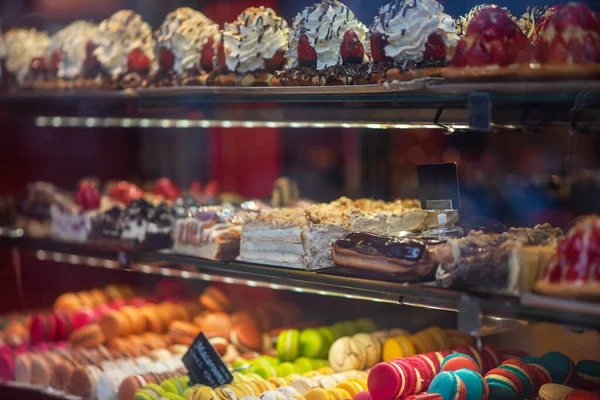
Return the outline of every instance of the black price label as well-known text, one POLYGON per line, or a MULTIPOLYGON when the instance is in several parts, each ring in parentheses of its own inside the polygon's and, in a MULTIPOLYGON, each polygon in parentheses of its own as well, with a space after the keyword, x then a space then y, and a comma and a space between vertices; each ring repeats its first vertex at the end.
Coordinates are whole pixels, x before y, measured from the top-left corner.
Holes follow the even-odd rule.
POLYGON ((219 355, 210 343, 204 334, 200 333, 181 360, 187 368, 190 379, 190 385, 197 384, 205 385, 214 388, 233 382, 233 376, 219 355))
POLYGON ((431 210, 439 210, 460 209, 460 194, 456 163, 442 163, 440 164, 432 164, 420 165, 417 167, 419 191, 419 196, 422 207, 431 210))

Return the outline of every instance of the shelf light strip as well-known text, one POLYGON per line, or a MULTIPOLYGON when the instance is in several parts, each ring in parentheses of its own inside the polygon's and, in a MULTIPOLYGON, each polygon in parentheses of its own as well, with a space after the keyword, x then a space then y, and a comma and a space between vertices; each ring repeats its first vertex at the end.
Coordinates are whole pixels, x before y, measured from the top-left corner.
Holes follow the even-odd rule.
MULTIPOLYGON (((354 122, 308 121, 297 122, 287 121, 249 121, 215 120, 175 119, 143 118, 108 118, 86 117, 41 116, 35 118, 35 126, 42 127, 113 128, 161 128, 165 129, 180 128, 211 128, 215 127, 222 128, 319 128, 372 129, 376 130, 387 129, 445 129, 443 127, 433 124, 354 122)), ((456 125, 448 124, 445 128, 458 129, 468 129, 469 125, 456 125)))
MULTIPOLYGON (((360 300, 364 300, 376 302, 398 304, 397 300, 393 298, 356 295, 340 292, 333 290, 314 289, 282 284, 276 284, 254 280, 219 276, 196 271, 182 270, 144 264, 134 264, 131 270, 147 274, 158 275, 172 277, 179 277, 185 279, 195 279, 210 282, 221 282, 229 284, 234 284, 243 285, 251 287, 263 287, 275 290, 293 291, 300 293, 306 293, 360 300)), ((120 265, 116 261, 91 257, 87 257, 71 254, 38 250, 35 253, 36 258, 41 261, 50 261, 69 264, 104 268, 111 269, 119 269, 120 265)), ((193 269, 195 268, 190 266, 183 268, 193 269)))

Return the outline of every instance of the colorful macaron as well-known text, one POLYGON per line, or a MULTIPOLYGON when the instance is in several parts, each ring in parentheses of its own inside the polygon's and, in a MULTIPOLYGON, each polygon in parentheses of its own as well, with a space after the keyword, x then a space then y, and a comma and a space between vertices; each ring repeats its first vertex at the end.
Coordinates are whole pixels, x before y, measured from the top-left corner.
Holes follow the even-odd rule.
MULTIPOLYGON (((407 376, 407 372, 403 366, 398 363, 390 362, 382 362, 374 366, 369 373, 368 378, 368 388, 370 393, 374 400, 381 400, 396 399, 408 395, 409 379, 407 376)), ((413 380, 414 378, 414 370, 411 368, 413 372, 413 380)))
POLYGON ((521 359, 521 361, 528 365, 533 384, 533 393, 537 393, 541 387, 545 384, 551 383, 552 379, 551 375, 549 371, 549 367, 542 358, 530 356, 521 359))
POLYGON ((460 369, 453 372, 461 379, 465 386, 466 390, 466 400, 487 400, 489 396, 489 387, 486 381, 481 374, 477 372, 470 369, 460 369))
POLYGON ((578 384, 582 387, 589 390, 596 390, 600 389, 600 361, 590 360, 582 360, 577 363, 576 367, 577 379, 578 384))
POLYGON ((454 353, 445 357, 441 364, 441 371, 456 371, 462 369, 468 369, 480 373, 481 371, 480 367, 472 357, 466 354, 460 353, 454 353))
POLYGON ((499 368, 494 368, 486 374, 485 379, 489 387, 489 397, 493 400, 510 400, 520 398, 523 388, 523 386, 521 382, 515 374, 508 370, 499 368))
POLYGON ((443 371, 434 378, 429 386, 428 393, 432 394, 436 393, 440 395, 443 400, 466 400, 466 387, 462 380, 458 377, 456 373, 449 371, 443 371))
POLYGON ((282 361, 294 361, 298 357, 300 349, 300 343, 299 338, 300 334, 298 330, 294 329, 287 330, 281 331, 278 337, 276 349, 278 358, 282 361))
POLYGON ((565 398, 569 393, 573 391, 573 388, 560 384, 550 383, 542 386, 539 391, 538 396, 538 400, 561 400, 565 398))
POLYGON ((525 398, 531 398, 535 394, 533 390, 534 384, 534 380, 530 371, 531 368, 526 364, 519 360, 513 359, 513 360, 505 360, 499 368, 507 370, 511 372, 521 381, 523 389, 522 393, 525 398))
POLYGON ((541 358, 549 368, 553 383, 564 384, 568 384, 574 375, 575 365, 571 359, 562 353, 554 351, 544 354, 541 358))

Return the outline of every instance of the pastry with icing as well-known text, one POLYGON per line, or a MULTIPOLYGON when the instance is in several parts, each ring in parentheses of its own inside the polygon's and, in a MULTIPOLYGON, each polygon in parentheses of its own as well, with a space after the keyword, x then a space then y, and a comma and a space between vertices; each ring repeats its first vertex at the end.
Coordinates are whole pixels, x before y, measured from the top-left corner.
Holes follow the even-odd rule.
POLYGON ((347 6, 337 0, 325 0, 306 8, 295 17, 290 35, 287 56, 291 62, 288 69, 278 74, 274 80, 275 84, 283 86, 326 85, 349 85, 354 83, 354 77, 359 67, 368 61, 369 40, 367 27, 358 20, 347 6))
POLYGON ((11 83, 21 88, 31 88, 38 82, 47 81, 47 74, 46 55, 50 41, 48 34, 33 28, 25 28, 21 29, 11 29, 3 37, 5 56, 5 70, 11 83))

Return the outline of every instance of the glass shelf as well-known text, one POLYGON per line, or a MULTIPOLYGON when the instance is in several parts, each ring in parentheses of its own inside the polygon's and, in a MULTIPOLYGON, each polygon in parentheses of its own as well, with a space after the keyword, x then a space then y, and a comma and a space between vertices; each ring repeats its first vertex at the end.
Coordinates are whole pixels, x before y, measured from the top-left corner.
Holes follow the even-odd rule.
POLYGON ((451 83, 436 79, 425 79, 386 87, 378 85, 335 87, 268 87, 264 88, 190 87, 155 88, 121 91, 28 91, 0 94, 0 107, 23 114, 23 104, 37 105, 28 108, 34 124, 39 127, 71 127, 82 128, 105 127, 136 128, 209 128, 213 127, 234 128, 333 128, 398 129, 443 129, 449 133, 470 129, 471 113, 471 96, 475 93, 488 95, 491 110, 489 130, 515 130, 534 131, 547 124, 560 124, 570 127, 572 132, 600 132, 600 123, 596 117, 600 102, 600 82, 588 81, 474 83, 451 83))
POLYGON ((90 267, 128 270, 134 273, 156 274, 164 276, 239 284, 255 287, 266 287, 276 290, 283 290, 360 300, 391 303, 430 309, 437 309, 458 312, 464 300, 477 301, 481 311, 481 317, 499 319, 556 323, 578 329, 600 330, 600 307, 596 304, 550 298, 527 293, 520 296, 491 293, 469 293, 436 287, 432 282, 408 284, 394 281, 351 276, 346 270, 335 268, 316 272, 240 262, 222 262, 175 254, 170 251, 125 251, 118 249, 100 249, 94 246, 63 243, 45 239, 15 238, 1 237, 0 245, 17 247, 24 251, 33 252, 38 260, 45 261, 61 262, 90 267))

